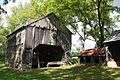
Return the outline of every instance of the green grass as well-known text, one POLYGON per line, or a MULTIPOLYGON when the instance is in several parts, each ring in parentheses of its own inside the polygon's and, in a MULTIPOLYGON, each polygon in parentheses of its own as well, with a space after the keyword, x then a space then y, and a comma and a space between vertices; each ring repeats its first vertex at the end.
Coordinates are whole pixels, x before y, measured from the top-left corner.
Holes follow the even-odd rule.
POLYGON ((63 67, 55 68, 51 68, 35 69, 31 70, 27 72, 18 72, 11 70, 7 67, 4 64, 0 63, 0 80, 120 80, 120 70, 118 69, 103 68, 99 66, 83 66, 75 65, 63 67))

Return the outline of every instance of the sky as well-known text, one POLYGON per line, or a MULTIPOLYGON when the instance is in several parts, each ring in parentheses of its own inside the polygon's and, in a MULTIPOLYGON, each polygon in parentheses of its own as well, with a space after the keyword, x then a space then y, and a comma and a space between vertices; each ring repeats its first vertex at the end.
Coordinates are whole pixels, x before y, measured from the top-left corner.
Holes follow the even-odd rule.
MULTIPOLYGON (((19 4, 21 2, 23 4, 26 2, 30 2, 30 0, 16 0, 16 3, 14 4, 19 4)), ((0 5, 2 5, 4 0, 0 0, 0 5)), ((11 2, 13 0, 9 1, 11 2)))
MULTIPOLYGON (((16 0, 16 3, 13 3, 11 2, 5 6, 4 7, 8 12, 9 13, 11 14, 10 8, 14 6, 16 6, 21 2, 23 4, 27 3, 25 2, 30 2, 30 0, 16 0)), ((79 47, 82 46, 80 44, 79 35, 77 34, 73 35, 72 36, 72 49, 76 49, 74 48, 79 47)), ((90 40, 86 40, 85 43, 85 49, 88 49, 96 47, 95 46, 95 42, 90 40)), ((120 0, 113 0, 116 2, 113 4, 120 7, 120 0)), ((82 33, 81 28, 82 28, 81 23, 77 23, 79 24, 79 29, 81 34, 82 33)), ((2 4, 3 0, 0 0, 0 6, 2 4)), ((120 23, 117 23, 118 26, 120 23)))
POLYGON ((115 5, 120 7, 120 0, 113 0, 115 1, 115 5))
MULTIPOLYGON (((76 35, 71 36, 73 37, 72 42, 73 42, 72 47, 74 49, 76 48, 74 47, 79 47, 80 45, 80 41, 77 39, 79 39, 79 35, 76 34, 76 35), (75 38, 76 38, 76 39, 75 40, 75 38)), ((86 40, 85 43, 85 49, 87 49, 94 48, 96 43, 95 42, 90 40, 86 40)), ((117 6, 119 6, 120 8, 120 0, 113 0, 115 1, 114 5, 117 6)), ((119 26, 120 24, 120 23, 119 21, 118 23, 115 24, 119 26)), ((117 13, 114 13, 114 15, 117 15, 117 13)), ((120 28, 118 28, 115 30, 119 29, 120 29, 120 28)), ((82 26, 78 26, 81 27, 82 29, 82 26)), ((112 15, 113 15, 113 14, 112 13, 112 15)))

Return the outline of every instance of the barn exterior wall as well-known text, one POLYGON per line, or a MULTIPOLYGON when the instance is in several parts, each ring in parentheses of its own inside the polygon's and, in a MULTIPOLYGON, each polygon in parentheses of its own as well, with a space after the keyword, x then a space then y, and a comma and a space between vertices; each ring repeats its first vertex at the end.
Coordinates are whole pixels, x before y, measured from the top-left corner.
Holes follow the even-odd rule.
POLYGON ((15 67, 20 68, 21 67, 20 63, 21 65, 23 50, 24 52, 24 47, 25 43, 24 45, 25 41, 25 33, 26 33, 25 29, 22 29, 22 30, 15 34, 10 36, 8 39, 7 43, 7 47, 6 60, 6 65, 7 63, 10 67, 14 67, 15 69, 15 67))
MULTIPOLYGON (((116 66, 120 66, 120 53, 119 55, 120 51, 120 48, 119 50, 120 46, 120 41, 118 40, 119 41, 109 42, 111 43, 106 43, 106 47, 107 45, 106 50, 107 48, 106 56, 106 60, 108 64, 110 63, 108 62, 112 62, 111 61, 117 64, 116 65, 116 66)), ((116 64, 112 65, 113 66, 116 64)), ((109 66, 109 65, 108 65, 108 66, 109 66)))
MULTIPOLYGON (((65 51, 65 54, 66 52, 71 50, 71 35, 70 31, 66 30, 66 32, 63 32, 65 31, 60 29, 61 25, 60 27, 60 22, 56 16, 52 14, 53 15, 49 15, 33 22, 21 28, 14 32, 10 35, 8 37, 7 46, 6 61, 6 65, 7 63, 10 67, 22 69, 28 69, 32 68, 32 61, 33 53, 36 53, 33 50, 41 44, 46 45, 53 45, 62 47, 62 48, 64 51, 61 51, 56 54, 58 55, 62 54, 64 58, 65 55, 63 55, 65 51)), ((53 49, 52 47, 51 49, 53 49)))
POLYGON ((115 30, 117 31, 114 31, 108 36, 104 42, 104 44, 106 47, 106 57, 107 65, 110 67, 115 67, 120 66, 120 48, 119 50, 120 46, 120 30, 115 30), (114 64, 113 65, 113 63, 114 63, 114 64), (112 65, 111 66, 111 64, 112 64, 112 65))

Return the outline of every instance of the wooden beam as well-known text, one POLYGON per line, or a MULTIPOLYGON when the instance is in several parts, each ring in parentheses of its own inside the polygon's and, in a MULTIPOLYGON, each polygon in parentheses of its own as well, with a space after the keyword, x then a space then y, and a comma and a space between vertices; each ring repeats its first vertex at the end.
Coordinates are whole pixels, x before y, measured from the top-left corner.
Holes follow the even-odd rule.
POLYGON ((37 58, 38 56, 38 68, 40 68, 40 64, 39 57, 39 52, 37 58))

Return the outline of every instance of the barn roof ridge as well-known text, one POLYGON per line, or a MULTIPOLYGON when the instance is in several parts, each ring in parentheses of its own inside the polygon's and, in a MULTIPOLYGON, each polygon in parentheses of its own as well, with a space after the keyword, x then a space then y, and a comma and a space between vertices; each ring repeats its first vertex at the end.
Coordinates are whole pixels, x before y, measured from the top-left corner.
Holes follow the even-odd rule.
POLYGON ((51 13, 47 14, 47 15, 40 18, 34 21, 29 23, 29 24, 24 25, 13 32, 6 37, 8 37, 20 30, 34 23, 47 17, 51 15, 54 15, 59 21, 59 17, 58 19, 57 17, 54 13, 51 13))
POLYGON ((114 31, 108 36, 104 42, 105 43, 116 41, 120 40, 120 30, 116 30, 114 31))
POLYGON ((36 20, 33 20, 35 21, 28 23, 30 24, 28 24, 24 26, 28 26, 34 23, 47 17, 51 15, 53 15, 59 20, 55 14, 54 13, 51 13, 47 14, 47 15, 40 18, 36 20))

